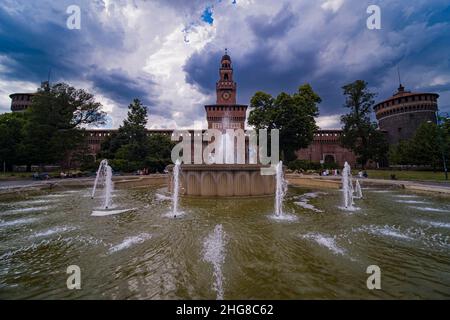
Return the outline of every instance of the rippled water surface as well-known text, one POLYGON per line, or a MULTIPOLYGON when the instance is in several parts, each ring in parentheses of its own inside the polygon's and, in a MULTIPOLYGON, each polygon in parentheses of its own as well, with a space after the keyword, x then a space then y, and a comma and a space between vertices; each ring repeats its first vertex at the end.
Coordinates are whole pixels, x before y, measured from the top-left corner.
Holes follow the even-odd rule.
POLYGON ((339 191, 317 191, 291 187, 286 198, 285 212, 297 219, 273 220, 274 198, 217 200, 211 199, 182 199, 180 205, 183 215, 175 218, 170 214, 170 199, 163 189, 117 190, 113 198, 115 215, 91 216, 101 206, 101 199, 90 200, 90 189, 62 190, 30 196, 18 195, 15 199, 0 200, 0 299, 49 299, 53 298, 114 299, 258 299, 389 298, 450 298, 450 199, 386 189, 363 189, 366 198, 355 203, 361 209, 353 212, 342 211, 339 191), (378 264, 382 273, 382 290, 371 291, 366 288, 366 267, 378 264), (66 268, 77 264, 81 269, 81 290, 68 291, 66 268))

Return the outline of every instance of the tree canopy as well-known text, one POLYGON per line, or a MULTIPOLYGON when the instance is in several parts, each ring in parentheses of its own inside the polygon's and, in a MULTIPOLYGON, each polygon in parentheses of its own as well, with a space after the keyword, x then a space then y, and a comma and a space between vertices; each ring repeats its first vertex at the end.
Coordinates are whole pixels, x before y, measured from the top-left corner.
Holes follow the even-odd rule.
POLYGON ((32 164, 42 165, 56 164, 64 160, 83 143, 83 128, 88 125, 98 125, 104 123, 105 113, 101 111, 102 104, 96 102, 93 95, 82 89, 77 89, 65 83, 59 83, 41 90, 34 96, 31 104, 25 112, 2 115, 0 121, 3 125, 3 133, 0 145, 8 145, 7 156, 2 156, 9 166, 26 164, 29 168, 32 164))
POLYGON ((315 117, 318 116, 318 105, 322 99, 315 93, 309 83, 299 87, 298 91, 291 95, 282 91, 275 99, 270 94, 260 91, 255 93, 251 100, 251 110, 248 121, 256 130, 263 129, 271 130, 272 129, 280 129, 280 148, 282 155, 282 159, 288 162, 296 159, 295 151, 306 147, 311 143, 318 128, 315 121, 315 117))
POLYGON ((374 103, 375 94, 369 91, 367 82, 362 80, 358 80, 342 87, 344 95, 346 96, 345 107, 351 110, 340 118, 343 125, 343 132, 341 136, 341 144, 345 147, 353 151, 357 157, 358 162, 363 166, 370 160, 380 162, 385 159, 389 148, 385 135, 379 130, 377 124, 371 121, 370 117, 374 103))
POLYGON ((389 160, 391 164, 400 165, 428 166, 434 169, 443 167, 443 154, 448 160, 450 145, 450 121, 446 121, 441 125, 437 125, 436 123, 428 122, 423 123, 417 130, 413 138, 409 140, 400 141, 396 146, 392 146, 389 153, 389 160))
POLYGON ((23 130, 25 123, 25 118, 23 113, 8 113, 0 115, 0 158, 2 169, 4 164, 6 169, 11 170, 13 164, 20 163, 22 159, 23 151, 23 147, 22 143, 24 132, 23 134, 23 130))
POLYGON ((100 156, 112 160, 112 164, 114 169, 128 172, 146 168, 151 172, 162 172, 167 165, 171 163, 171 152, 173 144, 169 137, 159 134, 148 136, 146 127, 148 116, 147 111, 147 107, 142 104, 140 100, 134 99, 132 103, 128 106, 128 114, 122 125, 117 132, 113 134, 103 142, 100 156))
POLYGON ((62 160, 67 157, 68 153, 77 148, 83 141, 83 127, 89 125, 97 125, 104 124, 105 113, 101 111, 102 104, 96 102, 94 96, 82 89, 77 89, 65 83, 58 83, 45 90, 41 89, 33 98, 31 106, 26 110, 25 115, 27 119, 24 129, 24 138, 23 142, 26 153, 25 157, 27 164, 54 164, 62 160))

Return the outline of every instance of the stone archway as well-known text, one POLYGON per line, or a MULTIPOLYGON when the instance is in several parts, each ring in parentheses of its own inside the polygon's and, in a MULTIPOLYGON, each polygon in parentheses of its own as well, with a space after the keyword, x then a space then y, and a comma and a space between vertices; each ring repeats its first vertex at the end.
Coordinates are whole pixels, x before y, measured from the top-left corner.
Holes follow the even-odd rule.
POLYGON ((234 187, 233 175, 232 172, 221 172, 217 174, 217 196, 226 197, 230 197, 234 195, 233 189, 234 187))
POLYGON ((236 172, 234 176, 234 195, 239 196, 246 196, 250 195, 250 176, 249 172, 236 172))
POLYGON ((201 175, 201 195, 204 196, 216 196, 217 194, 217 187, 214 175, 210 172, 202 172, 201 175))
POLYGON ((186 194, 191 195, 197 196, 201 195, 200 173, 196 172, 190 172, 187 174, 186 183, 186 194))
POLYGON ((336 159, 334 155, 332 154, 328 154, 324 156, 324 163, 326 164, 335 163, 336 161, 336 159))

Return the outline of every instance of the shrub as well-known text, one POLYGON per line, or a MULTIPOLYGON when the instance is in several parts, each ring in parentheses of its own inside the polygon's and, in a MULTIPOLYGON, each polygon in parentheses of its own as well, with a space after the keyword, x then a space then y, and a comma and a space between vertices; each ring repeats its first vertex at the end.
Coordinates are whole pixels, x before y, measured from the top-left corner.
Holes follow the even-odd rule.
POLYGON ((333 162, 331 163, 324 163, 323 168, 326 169, 332 170, 337 169, 339 169, 339 165, 338 167, 337 163, 333 162))
POLYGON ((142 165, 140 162, 124 160, 125 159, 116 159, 109 161, 109 162, 113 170, 116 171, 126 172, 129 173, 134 172, 140 169, 142 169, 142 165))
POLYGON ((287 165, 289 170, 296 171, 300 171, 317 170, 321 169, 321 165, 322 164, 313 162, 306 160, 302 160, 298 159, 293 161, 292 161, 287 165))

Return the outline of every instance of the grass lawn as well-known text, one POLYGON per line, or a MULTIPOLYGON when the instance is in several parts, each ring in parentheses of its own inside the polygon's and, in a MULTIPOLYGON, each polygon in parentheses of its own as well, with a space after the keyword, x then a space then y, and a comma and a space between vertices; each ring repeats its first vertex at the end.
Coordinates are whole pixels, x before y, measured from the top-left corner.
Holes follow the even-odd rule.
MULTIPOLYGON (((22 180, 32 180, 33 172, 9 172, 3 173, 2 171, 0 174, 0 181, 22 180)), ((45 171, 52 177, 58 177, 60 173, 60 171, 45 171)), ((76 171, 72 171, 70 172, 74 172, 76 171)))
MULTIPOLYGON (((368 174, 369 178, 380 179, 391 179, 391 175, 395 173, 397 180, 406 180, 427 181, 442 182, 446 182, 445 177, 445 172, 419 171, 389 170, 366 170, 368 174)), ((356 176, 357 171, 353 172, 356 176)), ((450 180, 450 173, 449 178, 450 180)))
POLYGON ((31 180, 32 178, 32 173, 26 172, 15 172, 13 173, 9 172, 5 173, 1 172, 0 175, 0 181, 11 180, 27 180, 27 179, 31 180))

